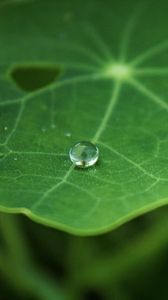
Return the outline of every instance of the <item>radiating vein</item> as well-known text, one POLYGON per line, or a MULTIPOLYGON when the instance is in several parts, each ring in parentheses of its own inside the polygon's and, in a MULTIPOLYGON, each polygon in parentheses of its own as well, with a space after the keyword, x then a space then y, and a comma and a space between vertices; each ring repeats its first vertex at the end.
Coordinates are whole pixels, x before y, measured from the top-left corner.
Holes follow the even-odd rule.
POLYGON ((146 175, 157 180, 159 179, 157 177, 146 170, 138 164, 124 155, 124 154, 121 153, 117 150, 110 146, 109 146, 106 144, 102 142, 99 142, 99 144, 100 144, 109 150, 113 153, 115 154, 135 167, 137 169, 144 173, 146 175))
POLYGON ((168 46, 168 40, 167 40, 163 42, 158 44, 155 46, 142 53, 131 61, 130 64, 130 65, 135 66, 139 65, 145 61, 151 58, 152 58, 152 56, 159 54, 159 53, 164 51, 167 50, 168 46))
POLYGON ((164 67, 166 68, 152 67, 148 67, 150 68, 145 68, 135 69, 133 72, 136 77, 136 75, 143 76, 167 76, 168 74, 168 68, 164 67))
POLYGON ((144 194, 148 192, 153 188, 159 183, 160 179, 159 178, 157 179, 152 183, 145 189, 144 190, 139 192, 126 194, 122 197, 120 199, 126 200, 128 198, 134 196, 139 196, 144 194))
POLYGON ((139 18, 141 15, 142 11, 144 8, 144 4, 146 8, 146 3, 140 3, 140 5, 138 2, 138 4, 131 15, 125 27, 121 41, 120 51, 120 55, 119 57, 120 61, 125 61, 127 57, 126 58, 127 54, 128 48, 131 38, 131 34, 132 35, 139 20, 139 18))
POLYGON ((85 48, 85 44, 84 46, 81 45, 80 47, 79 45, 75 46, 75 43, 63 42, 56 45, 54 46, 59 49, 59 48, 65 51, 65 49, 68 49, 68 51, 76 52, 76 54, 80 54, 88 58, 92 63, 93 68, 95 66, 99 67, 103 65, 104 65, 104 59, 99 56, 96 52, 92 52, 92 50, 85 48))
POLYGON ((34 210, 38 207, 39 207, 42 202, 43 204, 43 202, 51 193, 55 191, 62 185, 66 182, 71 173, 74 168, 74 165, 72 165, 65 174, 61 181, 54 185, 46 191, 43 195, 31 208, 33 210, 34 210))
POLYGON ((68 184, 81 191, 88 195, 89 197, 95 200, 96 200, 94 204, 91 209, 88 209, 90 210, 86 213, 82 215, 84 216, 80 217, 80 221, 81 220, 85 219, 91 216, 99 206, 101 202, 101 198, 97 198, 94 194, 87 190, 83 188, 82 187, 68 181, 66 181, 66 184, 68 184))
POLYGON ((96 203, 99 202, 100 198, 99 200, 94 194, 89 191, 89 190, 77 185, 77 184, 71 182, 66 180, 66 184, 67 184, 83 192, 88 195, 93 199, 96 200, 96 203))
POLYGON ((51 156, 55 156, 66 157, 67 155, 68 154, 62 153, 48 152, 36 151, 38 152, 34 151, 17 151, 13 150, 9 153, 13 154, 24 155, 38 155, 51 156))
POLYGON ((40 95, 44 93, 45 92, 51 91, 55 89, 59 89, 60 88, 65 87, 74 83, 79 83, 86 82, 92 80, 98 80, 105 77, 102 76, 102 74, 94 73, 93 74, 77 76, 71 78, 65 79, 63 79, 59 81, 53 83, 32 93, 27 94, 27 95, 22 98, 23 100, 27 101, 32 98, 36 96, 36 95, 40 95))
MULTIPOLYGON (((104 130, 109 119, 116 103, 118 98, 119 92, 121 87, 121 83, 120 81, 116 81, 115 84, 113 94, 111 98, 108 106, 103 119, 99 128, 98 129, 96 134, 94 138, 93 139, 94 142, 98 141, 99 138, 104 130)), ((65 175, 62 180, 55 185, 54 185, 44 193, 44 195, 37 201, 35 205, 33 205, 32 209, 36 209, 49 195, 63 184, 66 182, 74 168, 74 166, 72 165, 65 175)))
POLYGON ((163 99, 158 96, 145 86, 141 83, 135 79, 130 79, 129 81, 132 86, 134 86, 135 89, 139 91, 142 95, 149 98, 150 99, 162 108, 167 111, 168 111, 168 105, 163 99))
POLYGON ((85 25, 85 30, 87 29, 90 36, 96 43, 97 46, 100 51, 101 49, 101 53, 105 56, 106 60, 115 61, 114 56, 113 57, 112 52, 110 48, 104 41, 102 37, 95 29, 92 24, 88 23, 86 27, 85 25))
MULTIPOLYGON (((154 148, 155 144, 154 135, 150 134, 149 140, 143 149, 142 153, 140 153, 141 161, 145 162, 145 157, 152 151, 150 156, 154 156, 153 161, 142 166, 135 157, 135 159, 125 151, 121 153, 113 147, 113 143, 107 140, 103 144, 100 140, 104 141, 105 130, 113 130, 113 124, 112 119, 117 105, 117 113, 119 113, 117 104, 119 100, 122 84, 126 84, 127 76, 131 90, 127 91, 126 92, 128 96, 136 90, 139 96, 140 92, 143 96, 144 101, 151 101, 151 110, 154 114, 156 109, 160 113, 159 107, 168 111, 168 105, 162 98, 140 82, 136 80, 136 76, 168 76, 168 68, 161 68, 153 67, 138 69, 138 65, 158 54, 158 59, 163 52, 168 50, 168 40, 153 47, 142 53, 135 57, 131 63, 123 63, 129 54, 129 48, 133 31, 135 28, 137 20, 137 16, 139 13, 139 7, 134 13, 127 23, 126 30, 124 31, 123 38, 120 46, 114 45, 114 48, 119 48, 120 51, 119 56, 119 63, 115 64, 119 67, 119 72, 112 61, 114 60, 112 56, 111 47, 113 51, 113 41, 115 43, 112 39, 110 41, 110 30, 114 30, 116 24, 112 18, 111 11, 108 15, 108 9, 112 8, 118 19, 127 15, 129 10, 131 10, 133 3, 127 6, 127 11, 122 10, 118 5, 110 5, 106 8, 107 12, 101 21, 95 17, 101 15, 103 6, 100 5, 96 6, 96 0, 95 3, 86 3, 87 8, 85 13, 90 12, 83 20, 90 19, 88 18, 95 20, 95 25, 96 32, 93 28, 89 28, 89 33, 86 32, 87 28, 86 27, 82 33, 81 30, 82 17, 75 15, 75 11, 71 13, 73 16, 72 20, 64 20, 66 15, 66 10, 64 10, 64 4, 61 8, 64 12, 61 17, 61 23, 53 20, 49 21, 48 27, 46 27, 45 34, 42 32, 40 45, 42 46, 42 42, 46 34, 46 44, 39 57, 43 58, 47 58, 47 53, 51 53, 50 61, 57 58, 62 67, 62 69, 67 70, 60 79, 32 93, 27 94, 22 97, 18 94, 19 99, 10 100, 4 101, 7 98, 2 99, 4 102, 0 102, 0 108, 11 105, 10 113, 12 113, 12 107, 13 109, 13 114, 16 113, 13 117, 13 129, 10 128, 5 134, 9 134, 5 142, 5 146, 11 139, 13 143, 9 143, 9 147, 11 144, 17 147, 12 146, 10 147, 19 149, 19 143, 21 146, 21 150, 24 149, 24 142, 21 136, 15 135, 16 131, 21 132, 19 129, 22 124, 21 120, 24 116, 23 114, 25 106, 29 100, 34 101, 33 105, 29 106, 30 110, 33 107, 37 110, 38 118, 35 118, 35 111, 31 119, 37 122, 43 121, 42 119, 45 113, 42 109, 43 102, 47 103, 49 109, 46 112, 46 122, 50 122, 49 124, 54 128, 60 120, 60 127, 62 123, 60 116, 57 121, 54 114, 54 108, 57 109, 58 114, 61 113, 68 118, 73 117, 65 123, 70 126, 71 132, 75 127, 75 133, 72 132, 72 140, 83 136, 91 131, 89 131, 89 117, 82 114, 88 113, 91 119, 93 115, 96 115, 96 107, 98 104, 99 114, 101 111, 100 121, 98 117, 95 122, 92 118, 90 126, 94 126, 94 123, 98 124, 94 132, 92 141, 95 143, 99 143, 102 149, 102 164, 98 165, 90 172, 79 170, 81 171, 74 171, 74 166, 68 167, 70 164, 68 160, 68 155, 63 153, 55 153, 58 149, 51 149, 47 152, 45 142, 53 137, 54 139, 54 131, 48 132, 43 139, 40 139, 40 131, 39 134, 39 139, 33 143, 37 146, 39 142, 39 148, 34 146, 31 150, 40 150, 38 151, 29 151, 30 147, 24 151, 12 150, 7 153, 7 149, 1 147, 1 158, 4 152, 6 156, 12 154, 12 156, 2 164, 2 175, 9 174, 17 177, 14 178, 19 180, 16 183, 11 180, 6 180, 7 177, 0 177, 6 182, 4 182, 6 190, 11 186, 11 194, 12 192, 12 188, 16 191, 22 191, 23 197, 28 193, 36 193, 39 195, 35 197, 34 202, 37 201, 31 208, 35 211, 40 213, 34 213, 30 211, 28 215, 33 215, 34 219, 38 218, 46 223, 53 224, 53 226, 57 226, 57 219, 55 215, 51 215, 51 210, 53 209, 55 200, 61 203, 62 192, 63 194, 65 192, 68 197, 68 192, 72 189, 76 192, 75 194, 83 195, 82 199, 87 202, 82 204, 84 207, 85 214, 81 212, 81 219, 74 221, 70 218, 66 225, 58 225, 68 229, 68 225, 71 225, 81 230, 99 230, 99 228, 104 228, 109 226, 110 221, 110 212, 106 217, 105 213, 108 209, 112 208, 111 215, 111 226, 119 222, 124 219, 124 220, 128 219, 128 215, 131 216, 135 215, 140 208, 136 208, 143 206, 146 200, 144 199, 140 205, 132 207, 130 201, 125 201, 125 207, 128 209, 122 210, 122 203, 115 204, 115 198, 120 201, 123 194, 130 197, 129 192, 133 192, 132 187, 135 191, 134 195, 139 192, 139 194, 151 191, 151 204, 153 201, 160 202, 159 196, 164 196, 166 192, 166 184, 162 183, 164 187, 159 186, 158 190, 158 194, 154 195, 153 189, 161 179, 157 177, 153 174, 157 175, 160 161, 158 161, 154 171, 150 169, 156 158, 156 154, 160 153, 158 148, 154 148), (79 92, 77 95, 77 100, 78 104, 74 115, 72 110, 68 111, 66 107, 66 99, 70 100, 68 106, 69 107, 71 101, 75 105, 74 97, 71 93, 73 83, 79 84, 79 92), (107 86, 103 88, 99 87, 99 79, 111 81, 110 93, 109 98, 105 100, 103 96, 105 89, 107 93, 107 86), (99 100, 97 104, 89 105, 90 101, 94 100, 95 92, 100 93, 102 96, 102 104, 99 100), (77 128, 76 124, 78 120, 81 121, 80 114, 82 115, 87 123, 86 128, 82 129, 82 124, 77 128), (49 27, 55 23, 57 27, 53 33, 54 38, 53 41, 47 40, 48 33, 52 35, 52 28, 49 27), (106 61, 109 66, 112 75, 103 79, 103 71, 107 76, 106 67, 106 61), (120 68, 122 74, 122 68, 126 67, 126 76, 120 76, 120 68), (18 158, 24 158, 25 166, 22 159, 17 162, 13 162, 14 157, 16 159, 18 154, 18 158), (120 160, 121 164, 116 166, 112 158, 120 160), (41 173, 45 175, 27 174, 22 174, 27 171, 31 173, 41 173), (86 103, 81 103, 81 97, 86 97, 86 103), (126 184, 137 180, 137 186, 134 187, 134 184, 126 184), (100 215, 103 208, 104 216, 99 220, 100 215), (93 213, 98 217, 88 219, 93 213), (52 164, 55 159, 57 162, 57 168, 52 164), (123 179, 126 174, 126 169, 129 174, 128 178, 123 179), (44 212, 44 208, 48 209, 47 218, 44 212), (32 176, 25 179, 18 179, 26 176, 32 176), (23 187, 22 190, 16 190, 17 187, 23 187), (58 90, 58 94, 54 95, 55 90, 58 90), (72 74, 77 74, 77 77, 72 77, 72 74), (93 180, 93 186, 88 183, 93 180), (40 149, 41 142, 43 145, 43 149, 40 149), (105 22, 102 28, 101 26, 101 22, 105 22), (88 83, 92 83, 91 90, 88 83), (34 191, 30 190, 31 186, 32 184, 34 191), (20 170, 14 169, 13 167, 20 168, 20 170), (79 72, 79 68, 83 70, 83 72, 79 72), (50 97, 50 91, 54 97, 50 97), (60 105, 59 100, 64 102, 60 105), (36 159, 41 161, 37 164, 36 159), (119 181, 114 184, 113 180, 119 181), (80 76, 81 73, 88 74, 80 76), (43 165, 42 169, 40 166, 41 162, 43 165), (111 43, 106 45, 106 41, 111 43), (56 51, 55 58, 54 57, 54 51, 56 51), (95 10, 92 11, 92 5, 95 10), (37 97, 38 103, 35 103, 37 97), (19 139, 18 146, 17 143, 17 139, 19 139), (73 171, 76 175, 73 177, 73 171), (48 201, 50 205, 46 206, 48 201), (109 33, 105 31, 109 29, 109 33), (69 44, 65 42, 69 40, 69 44), (69 79, 65 79, 70 75, 69 79), (120 81, 116 78, 120 77, 120 81), (82 108, 80 104, 84 104, 82 108), (133 173, 137 173, 136 177, 133 173), (142 176, 143 180, 139 180, 142 176), (60 193, 56 193, 59 189, 60 193), (56 195, 60 194, 60 198, 56 195), (106 203, 102 203, 104 199, 106 203), (79 38, 79 33, 82 36, 79 38), (118 80, 113 82, 112 81, 116 79, 118 80), (100 32, 98 29, 100 25, 100 32), (61 96, 59 92, 59 88, 61 93, 61 96), (15 136, 16 136, 16 140, 14 141, 15 136), (61 30, 61 24, 63 25, 61 30), (68 99, 66 96, 68 93, 68 99), (152 105, 154 109, 152 111, 152 105), (17 154, 16 157, 13 154, 17 154), (127 215, 125 218, 125 212, 127 215), (67 158, 65 161, 64 157, 67 158), (49 167, 48 164, 48 159, 49 161, 49 167), (72 60, 68 62, 69 59, 72 60), (157 104, 155 108, 155 103, 157 104), (134 172, 131 171, 132 168, 134 172), (107 192, 103 194, 104 191, 107 192)), ((149 113, 144 111, 143 103, 139 103, 141 104, 138 112, 135 107, 131 107, 131 103, 127 104, 128 99, 123 99, 125 103, 124 107, 128 110, 121 113, 120 117, 123 118, 119 126, 119 118, 114 129, 118 130, 114 132, 113 141, 114 141, 117 133, 120 134, 124 125, 131 128, 125 131, 126 136, 125 142, 128 142, 131 148, 131 143, 134 143, 135 149, 137 145, 136 139, 132 139, 130 135, 136 132, 148 140, 148 135, 144 136, 144 133, 137 130, 132 126, 138 124, 139 117, 149 113), (134 119, 131 115, 135 112, 134 119), (125 114, 127 114, 127 118, 125 118, 125 114), (130 139, 126 140, 128 136, 130 139), (132 122, 130 126, 129 122, 132 122)), ((0 4, 0 8, 5 5, 12 4, 36 1, 37 0, 6 0, 0 4)), ((35 55, 33 58, 31 53, 27 56, 28 61, 31 56, 34 61, 38 53, 38 47, 35 47, 35 55)), ((45 13, 46 7, 49 11, 55 7, 49 4, 49 6, 45 6, 41 16, 45 13)), ((65 146, 69 147, 68 139, 63 142, 61 147, 63 151, 65 146)), ((21 62, 26 56, 26 52, 17 60, 21 62)), ((36 15, 37 14, 33 11, 34 7, 30 8, 30 14, 36 15)), ((116 29, 115 36, 117 36, 121 28, 116 29)), ((28 197, 25 196, 25 201, 32 198, 32 194, 28 197)), ((13 206, 18 203, 13 196, 13 206)), ((165 165, 164 166, 160 173, 164 174, 165 165)), ((17 27, 18 22, 14 22, 14 27, 17 27)), ((77 208, 72 205, 71 209, 75 210, 77 208)), ((36 43, 34 39, 37 34, 35 34, 32 40, 36 43)), ((4 93, 6 93, 6 86, 4 86, 4 93)), ((15 67, 17 67, 19 62, 16 62, 15 67)), ((22 127, 24 135, 24 130, 29 130, 22 127)), ((157 143, 155 147, 159 147, 159 143, 157 143)), ((12 92, 9 87, 8 93, 12 92)), ((65 211, 70 208, 64 207, 65 211)), ((37 25, 39 24, 33 24, 32 20, 32 26, 37 25)), ((76 8, 76 14, 78 12, 78 8, 76 8)), ((32 133, 36 134, 36 129, 32 133)), ((20 211, 25 211, 21 207, 20 211)), ((11 64, 9 61, 7 67, 11 64)), ((160 150, 165 150, 166 146, 165 147, 160 150)), ((161 158, 159 154, 158 156, 159 160, 161 158)), ((34 129, 39 126, 35 125, 34 129)), ((41 21, 41 17, 39 17, 40 23, 41 21)), ((29 205, 32 205, 31 200, 29 205)), ((40 25, 39 27, 39 34, 40 32, 40 25)), ((165 60, 167 51, 165 53, 165 60)), ((168 180, 163 178, 166 182, 168 180)), ((3 89, 2 91, 2 97, 3 95, 3 89)), ((60 141, 61 139, 61 133, 60 135, 60 141)), ((118 41, 118 36, 116 41, 118 41)), ((24 11, 23 14, 24 19, 24 11)))
MULTIPOLYGON (((7 143, 11 137, 14 133, 17 127, 22 115, 24 107, 26 101, 36 94, 42 93, 43 92, 47 90, 51 90, 51 92, 53 88, 61 87, 67 84, 70 84, 83 81, 84 80, 96 79, 100 77, 94 74, 92 76, 90 75, 83 76, 66 80, 59 82, 53 84, 49 86, 49 89, 47 86, 47 89, 41 89, 41 90, 34 93, 29 94, 24 97, 17 117, 15 123, 14 127, 10 135, 6 141, 7 143)), ((64 176, 61 181, 54 185, 46 191, 40 199, 33 205, 32 209, 36 209, 49 195, 63 184, 65 183, 74 168, 73 164, 69 169, 64 176)), ((109 108, 114 105, 113 101, 115 100, 115 94, 114 97, 110 102, 111 106, 110 104, 109 108)), ((109 114, 105 115, 105 119, 102 125, 104 126, 106 125, 105 122, 108 116, 108 115, 109 114)), ((16 151, 14 152, 19 154, 19 152, 16 151)), ((27 154, 29 153, 31 152, 27 152, 27 154)), ((103 128, 100 129, 103 130, 103 128)), ((22 154, 24 153, 22 152, 21 152, 22 154)), ((40 153, 43 154, 45 153, 40 153)))
POLYGON ((2 106, 11 105, 16 103, 16 104, 24 102, 26 103, 29 100, 33 98, 46 92, 65 87, 74 83, 79 83, 86 82, 92 80, 101 80, 99 79, 105 80, 105 78, 103 74, 96 72, 97 73, 93 73, 86 75, 76 76, 71 78, 65 79, 63 79, 59 81, 57 81, 49 85, 35 91, 27 94, 22 97, 12 100, 0 102, 0 106, 2 106))
MULTIPOLYGON (((113 88, 112 96, 110 100, 106 110, 104 116, 96 133, 92 140, 94 144, 95 143, 99 140, 99 139, 105 129, 111 115, 113 111, 118 100, 119 95, 121 88, 121 81, 117 81, 119 80, 115 81, 114 90, 113 88)), ((102 100, 103 102, 103 99, 102 100)))
POLYGON ((20 108, 17 116, 15 122, 14 126, 10 133, 6 139, 4 145, 7 145, 9 141, 14 134, 18 126, 22 116, 24 110, 25 104, 23 101, 20 103, 20 108))
POLYGON ((0 102, 0 106, 6 106, 20 103, 22 101, 22 97, 19 98, 11 100, 1 101, 0 102))

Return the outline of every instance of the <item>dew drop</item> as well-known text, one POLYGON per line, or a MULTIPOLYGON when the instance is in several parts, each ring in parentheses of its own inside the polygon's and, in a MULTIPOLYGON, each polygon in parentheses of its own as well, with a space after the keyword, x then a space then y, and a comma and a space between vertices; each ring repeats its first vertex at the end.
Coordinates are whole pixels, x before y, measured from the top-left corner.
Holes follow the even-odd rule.
POLYGON ((7 131, 8 129, 7 125, 6 127, 5 125, 4 130, 7 131))
POLYGON ((99 156, 99 149, 95 145, 90 142, 85 141, 81 141, 74 144, 71 148, 69 152, 69 156, 74 165, 81 168, 86 168, 95 165, 98 160, 99 156))
POLYGON ((14 157, 14 160, 17 161, 17 157, 14 157))
POLYGON ((47 130, 46 128, 41 128, 41 130, 44 134, 47 130))

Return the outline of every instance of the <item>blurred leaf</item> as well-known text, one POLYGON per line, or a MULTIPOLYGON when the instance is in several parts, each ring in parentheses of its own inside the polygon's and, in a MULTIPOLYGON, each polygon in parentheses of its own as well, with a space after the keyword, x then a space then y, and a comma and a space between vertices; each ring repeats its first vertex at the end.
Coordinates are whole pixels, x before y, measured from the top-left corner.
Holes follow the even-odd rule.
POLYGON ((0 85, 0 133, 0 156, 1 162, 0 205, 1 211, 23 213, 36 221, 77 234, 95 234, 109 230, 138 215, 167 203, 168 187, 167 151, 168 146, 167 129, 168 120, 167 83, 168 68, 167 13, 168 5, 164 0, 143 2, 139 6, 132 0, 124 1, 120 0, 112 1, 86 0, 85 2, 77 0, 37 1, 5 1, 0 4, 0 31, 1 43, 0 56, 1 62, 0 85), (100 161, 96 166, 85 171, 74 169, 69 160, 68 151, 72 144, 80 140, 87 140, 96 143, 100 149, 100 161))

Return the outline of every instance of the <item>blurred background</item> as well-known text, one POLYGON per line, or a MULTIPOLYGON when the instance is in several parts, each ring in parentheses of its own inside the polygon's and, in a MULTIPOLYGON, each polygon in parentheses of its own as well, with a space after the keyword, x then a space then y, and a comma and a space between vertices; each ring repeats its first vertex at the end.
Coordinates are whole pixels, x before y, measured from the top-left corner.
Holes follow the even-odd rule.
POLYGON ((34 223, 26 217, 6 214, 1 214, 0 219, 0 300, 16 299, 33 300, 31 299, 58 300, 106 300, 110 299, 121 300, 130 300, 134 299, 139 300, 159 299, 168 300, 168 289, 167 285, 168 279, 168 228, 167 207, 162 208, 140 217, 113 231, 99 236, 91 237, 81 237, 75 236, 62 232, 34 223))

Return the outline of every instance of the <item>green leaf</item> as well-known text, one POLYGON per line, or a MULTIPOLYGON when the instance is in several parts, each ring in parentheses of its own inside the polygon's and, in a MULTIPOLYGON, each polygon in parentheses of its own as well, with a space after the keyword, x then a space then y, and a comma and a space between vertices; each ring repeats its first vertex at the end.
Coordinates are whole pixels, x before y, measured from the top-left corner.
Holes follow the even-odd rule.
POLYGON ((168 88, 167 84, 168 68, 168 45, 167 32, 168 24, 167 13, 168 5, 166 1, 145 1, 138 5, 132 0, 101 1, 97 0, 67 0, 51 1, 5 1, 0 4, 0 34, 1 40, 0 57, 1 61, 0 86, 0 166, 0 207, 3 212, 21 212, 36 221, 77 234, 94 234, 110 230, 136 216, 168 203, 168 134, 167 130, 168 120, 168 88), (68 156, 68 151, 72 144, 81 140, 91 141, 98 145, 100 152, 100 161, 95 167, 85 170, 78 170, 72 166, 68 156))

